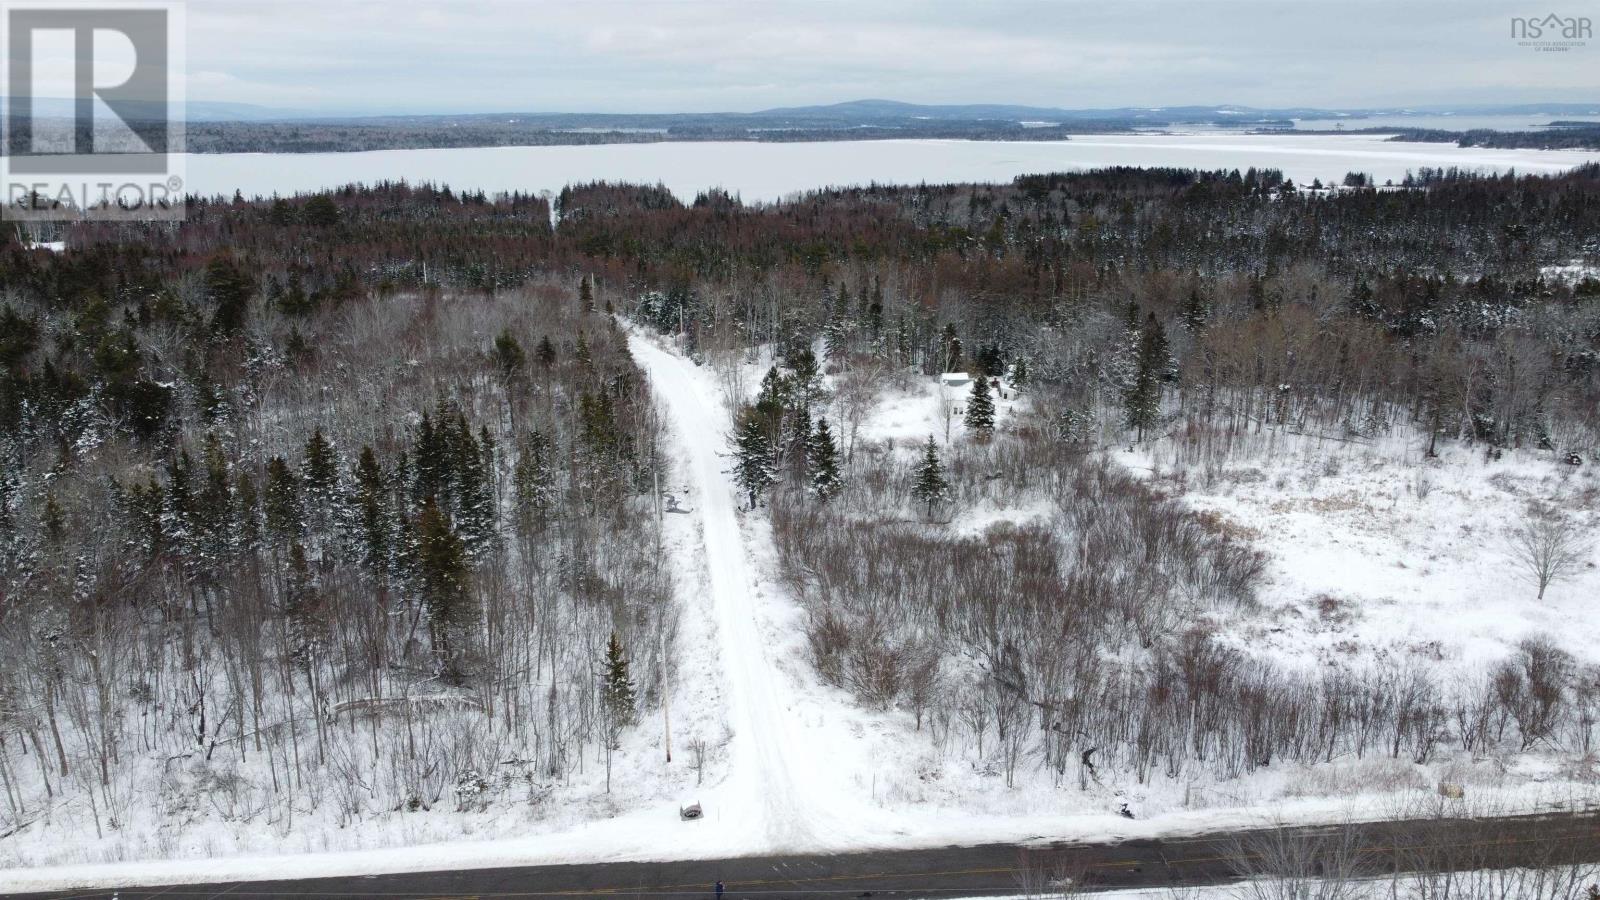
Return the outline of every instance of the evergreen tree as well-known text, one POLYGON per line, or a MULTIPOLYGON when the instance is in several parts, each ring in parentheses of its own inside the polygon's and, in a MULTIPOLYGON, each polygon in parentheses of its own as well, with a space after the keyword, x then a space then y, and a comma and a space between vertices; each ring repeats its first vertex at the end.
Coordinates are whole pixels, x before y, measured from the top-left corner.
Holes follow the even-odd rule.
POLYGON ((735 438, 735 480, 748 497, 751 510, 756 507, 759 497, 776 479, 777 470, 769 427, 762 414, 754 407, 747 407, 741 414, 735 438))
POLYGON ((549 439, 535 429, 527 437, 513 473, 513 489, 518 527, 526 534, 535 532, 544 526, 556 499, 555 474, 548 457, 551 449, 549 439))
POLYGON ((1027 358, 1023 356, 1018 356, 1013 364, 1010 379, 1011 386, 1018 392, 1023 390, 1029 382, 1031 375, 1027 358))
POLYGON ((249 303, 254 291, 251 281, 229 255, 218 255, 209 261, 205 272, 206 290, 213 309, 210 327, 213 332, 220 335, 234 335, 241 331, 247 317, 249 303))
MULTIPOLYGON (((122 492, 126 527, 129 534, 129 543, 143 555, 147 562, 153 562, 167 551, 167 530, 163 513, 165 505, 164 490, 152 475, 145 485, 134 485, 122 492)), ((0 470, 0 534, 8 529, 5 473, 0 470)))
POLYGON ((526 356, 521 345, 509 329, 503 329, 495 339, 493 355, 496 368, 504 382, 510 384, 520 375, 526 365, 526 356))
POLYGON ((273 282, 273 291, 276 296, 270 298, 283 314, 293 316, 303 316, 312 312, 316 305, 314 299, 306 293, 300 275, 296 272, 291 272, 284 287, 279 288, 276 281, 273 282))
POLYGON ((540 368, 548 372, 556 362, 557 356, 556 350, 548 335, 542 337, 535 355, 540 368))
POLYGON ((177 455, 169 459, 167 466, 167 506, 168 532, 173 538, 178 550, 185 552, 191 550, 194 533, 195 500, 192 480, 193 474, 193 463, 187 449, 181 449, 177 455))
POLYGON ((927 439, 921 463, 917 467, 912 492, 915 501, 925 506, 927 517, 931 519, 937 506, 949 497, 950 490, 934 439, 931 434, 927 439))
POLYGON ((598 394, 582 393, 579 399, 579 443, 584 459, 583 469, 601 486, 615 486, 624 474, 623 466, 627 452, 615 413, 615 407, 609 392, 602 389, 598 394))
POLYGON ((866 309, 865 322, 868 340, 875 349, 881 349, 884 325, 884 313, 883 294, 881 284, 878 278, 874 275, 871 297, 866 309))
POLYGON ((753 408, 753 413, 760 421, 767 434, 767 442, 775 465, 780 462, 780 458, 787 447, 784 438, 784 427, 785 413, 790 407, 790 382, 779 373, 776 367, 771 367, 764 377, 758 392, 753 408))
POLYGON ((417 530, 417 520, 409 514, 403 502, 397 502, 394 507, 392 534, 392 550, 389 563, 390 576, 400 581, 410 582, 418 576, 420 551, 417 530))
POLYGON ((827 419, 823 417, 818 419, 811 433, 806 452, 811 493, 821 502, 826 502, 838 494, 843 486, 840 474, 840 459, 827 419))
POLYGON ((354 492, 352 505, 355 512, 355 532, 353 539, 368 570, 374 577, 381 578, 388 573, 389 564, 391 516, 388 507, 389 490, 383 472, 374 452, 370 446, 363 446, 354 471, 354 492))
POLYGON ((807 406, 819 402, 824 394, 820 367, 815 355, 809 346, 802 346, 785 359, 786 364, 791 371, 789 391, 796 406, 807 406))
POLYGON ((430 501, 424 504, 416 525, 417 561, 420 598, 428 619, 434 646, 449 667, 456 643, 454 636, 470 625, 467 555, 465 546, 437 504, 430 501))
POLYGON ((979 373, 974 377, 964 416, 964 425, 980 440, 986 440, 992 436, 995 426, 995 409, 987 375, 979 373))
POLYGON ((210 566, 219 566, 232 556, 237 540, 233 490, 228 462, 220 441, 214 432, 208 432, 204 442, 203 455, 206 473, 205 481, 195 501, 194 517, 197 541, 210 566))
POLYGON ((392 507, 405 518, 410 518, 408 510, 414 483, 411 458, 404 448, 396 453, 394 466, 390 471, 386 480, 392 507))
POLYGON ((302 211, 302 219, 306 225, 322 228, 333 227, 339 223, 341 211, 328 194, 318 194, 307 201, 302 211))
POLYGON ((581 311, 585 313, 591 313, 595 312, 595 306, 591 279, 587 276, 582 276, 579 283, 579 306, 581 311))
POLYGON ((412 502, 418 506, 425 504, 430 499, 442 507, 449 507, 450 501, 452 455, 449 451, 449 424, 447 420, 436 425, 428 412, 424 410, 413 446, 413 479, 412 502))
POLYGON ((275 456, 268 462, 264 495, 265 523, 268 535, 280 546, 299 540, 303 525, 303 517, 298 480, 282 456, 275 456))
POLYGON ((813 434, 812 421, 809 405, 803 405, 793 410, 790 416, 792 423, 787 429, 787 446, 783 454, 791 474, 804 483, 808 478, 810 455, 809 449, 813 434))
POLYGON ((342 518, 339 514, 338 469, 337 455, 331 443, 326 440, 320 429, 316 428, 306 443, 304 450, 302 485, 302 495, 313 531, 319 538, 326 534, 332 524, 342 518))
POLYGON ((975 370, 968 369, 973 375, 999 376, 1003 375, 1005 370, 1002 352, 998 344, 987 344, 980 347, 976 360, 977 364, 975 370))
POLYGON ((1125 309, 1125 316, 1124 327, 1126 334, 1133 338, 1136 344, 1141 328, 1140 307, 1131 297, 1125 309))
POLYGON ((828 358, 834 360, 840 359, 848 352, 854 326, 849 315, 850 294, 847 287, 841 283, 838 293, 831 304, 829 318, 823 329, 824 349, 828 358))
POLYGON ((0 308, 0 369, 12 376, 23 374, 26 362, 40 345, 41 327, 36 319, 18 314, 9 304, 0 308))
POLYGON ((1172 364, 1168 342, 1161 325, 1152 312, 1140 330, 1133 377, 1124 392, 1124 406, 1129 427, 1136 429, 1138 440, 1142 441, 1146 430, 1154 426, 1159 419, 1162 382, 1168 377, 1172 364))
POLYGON ((293 212, 286 200, 280 197, 274 199, 268 215, 268 221, 270 225, 277 227, 286 226, 293 223, 293 212))
POLYGON ((613 630, 608 641, 604 664, 603 703, 608 714, 617 725, 631 724, 635 720, 636 710, 635 688, 629 672, 629 664, 617 634, 613 630))
POLYGON ((498 535, 491 471, 493 449, 484 447, 481 441, 475 440, 463 416, 459 421, 456 442, 456 474, 458 506, 456 526, 471 559, 480 560, 490 553, 498 535))

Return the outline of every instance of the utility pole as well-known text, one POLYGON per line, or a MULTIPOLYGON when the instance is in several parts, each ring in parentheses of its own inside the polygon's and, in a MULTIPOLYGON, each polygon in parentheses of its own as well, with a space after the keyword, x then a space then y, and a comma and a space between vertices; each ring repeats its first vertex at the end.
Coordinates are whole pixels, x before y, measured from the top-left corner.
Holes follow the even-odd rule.
POLYGON ((672 760, 672 752, 670 722, 670 686, 668 682, 668 676, 669 668, 665 648, 664 629, 658 631, 659 653, 661 660, 661 674, 663 705, 665 745, 665 761, 670 764, 672 760))
POLYGON ((656 549, 655 566, 659 567, 661 558, 662 544, 662 511, 663 499, 660 487, 659 468, 659 448, 652 448, 652 464, 656 511, 656 549))
MULTIPOLYGON (((665 761, 669 764, 672 760, 670 720, 670 687, 668 679, 669 667, 666 654, 664 628, 658 627, 658 655, 660 659, 660 679, 662 694, 665 749, 665 761)), ((657 452, 652 453, 656 511, 656 554, 657 566, 662 556, 662 548, 663 504, 659 473, 659 453, 657 447, 657 452)))

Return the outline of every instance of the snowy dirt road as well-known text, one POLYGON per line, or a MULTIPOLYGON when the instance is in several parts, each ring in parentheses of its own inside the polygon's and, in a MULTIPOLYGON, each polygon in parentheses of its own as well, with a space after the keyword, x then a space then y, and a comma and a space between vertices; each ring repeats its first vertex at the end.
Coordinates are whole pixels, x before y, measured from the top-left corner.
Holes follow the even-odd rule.
POLYGON ((681 355, 661 348, 651 338, 639 337, 631 345, 636 361, 648 373, 657 402, 665 408, 676 452, 702 530, 712 612, 731 732, 728 777, 708 798, 717 805, 722 822, 734 822, 746 838, 772 849, 860 847, 894 830, 883 810, 867 805, 839 760, 839 750, 824 730, 806 724, 814 719, 799 713, 799 666, 787 673, 779 668, 780 647, 791 645, 793 634, 780 634, 777 619, 790 617, 794 611, 759 587, 740 524, 739 502, 725 455, 732 418, 711 373, 681 355))

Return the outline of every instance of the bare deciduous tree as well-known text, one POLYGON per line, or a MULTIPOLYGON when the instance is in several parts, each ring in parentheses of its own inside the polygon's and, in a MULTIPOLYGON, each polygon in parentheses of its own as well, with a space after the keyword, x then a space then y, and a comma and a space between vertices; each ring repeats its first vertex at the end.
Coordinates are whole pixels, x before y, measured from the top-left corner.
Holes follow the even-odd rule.
POLYGON ((1576 524, 1555 511, 1543 506, 1534 506, 1529 509, 1522 520, 1510 533, 1508 553, 1517 567, 1534 580, 1538 589, 1537 599, 1542 600, 1548 587, 1555 582, 1568 579, 1576 575, 1593 554, 1593 545, 1576 524))

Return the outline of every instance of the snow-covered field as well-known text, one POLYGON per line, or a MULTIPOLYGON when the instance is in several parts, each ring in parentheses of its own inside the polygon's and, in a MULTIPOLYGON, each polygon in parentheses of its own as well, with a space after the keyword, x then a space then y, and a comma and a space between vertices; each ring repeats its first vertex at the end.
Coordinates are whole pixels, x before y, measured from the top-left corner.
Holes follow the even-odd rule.
MULTIPOLYGON (((1600 465, 1568 465, 1554 452, 1524 449, 1487 454, 1484 447, 1443 441, 1429 459, 1425 436, 1405 432, 1368 440, 1299 435, 1271 428, 1240 440, 1224 466, 1194 461, 1167 437, 1109 454, 1196 509, 1216 514, 1270 558, 1268 582, 1261 593, 1264 608, 1215 623, 1244 649, 1298 667, 1413 660, 1472 672, 1505 657, 1523 637, 1548 636, 1580 661, 1600 665, 1600 542, 1591 548, 1591 559, 1574 577, 1551 585, 1542 601, 1531 579, 1511 558, 1509 532, 1530 502, 1544 503, 1568 515, 1591 535, 1600 535, 1600 465)), ((965 429, 958 414, 965 393, 924 377, 901 387, 887 387, 859 430, 858 440, 906 446, 927 438, 961 440, 965 429)), ((978 531, 995 521, 1030 518, 1035 509, 964 510, 955 524, 978 531)), ((1025 399, 1009 391, 996 404, 1000 429, 1025 399)))
POLYGON ((1247 441, 1248 446, 1217 471, 1185 463, 1169 440, 1117 457, 1200 509, 1216 513, 1270 555, 1262 613, 1218 625, 1252 651, 1294 666, 1351 666, 1389 660, 1477 672, 1505 657, 1524 637, 1547 636, 1581 661, 1600 664, 1600 548, 1591 548, 1590 561, 1570 580, 1553 584, 1542 601, 1530 577, 1512 561, 1508 533, 1530 501, 1546 503, 1569 514, 1588 534, 1600 533, 1600 468, 1566 465, 1552 452, 1508 450, 1491 460, 1482 449, 1441 442, 1437 458, 1428 459, 1425 437, 1401 435, 1361 442, 1269 431, 1247 441))
POLYGON ((598 180, 662 183, 686 202, 708 187, 721 187, 749 202, 775 201, 796 192, 827 186, 1008 181, 1016 175, 1120 165, 1216 169, 1277 168, 1297 182, 1338 181, 1349 171, 1369 172, 1381 184, 1427 166, 1528 173, 1554 173, 1600 158, 1597 152, 1461 148, 1446 143, 1387 142, 1383 135, 1277 135, 1193 134, 1185 135, 1083 135, 1064 142, 1007 142, 922 140, 795 143, 709 142, 403 150, 304 154, 187 154, 187 191, 205 195, 231 195, 237 189, 248 195, 291 194, 379 180, 445 183, 458 190, 557 192, 568 184, 598 180))

